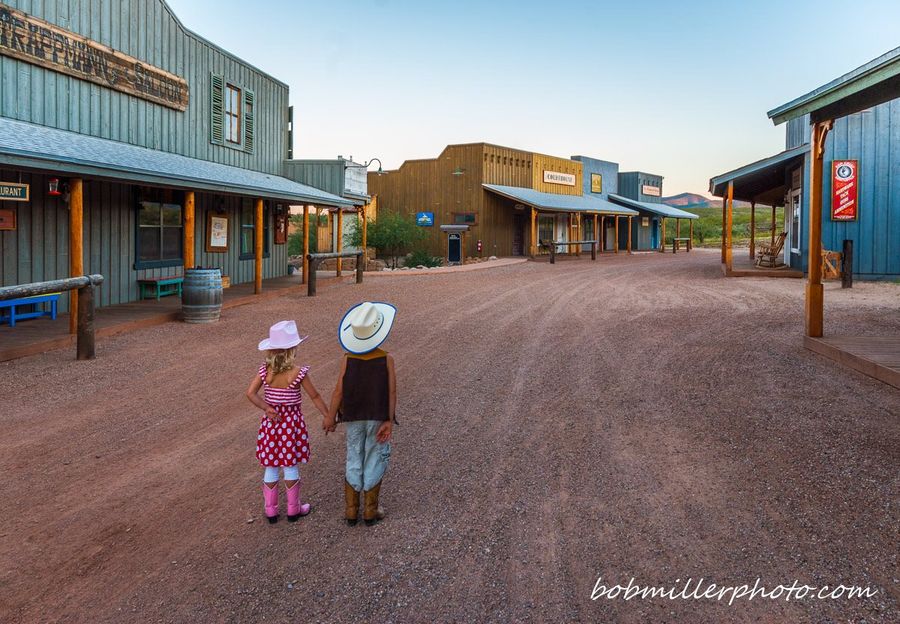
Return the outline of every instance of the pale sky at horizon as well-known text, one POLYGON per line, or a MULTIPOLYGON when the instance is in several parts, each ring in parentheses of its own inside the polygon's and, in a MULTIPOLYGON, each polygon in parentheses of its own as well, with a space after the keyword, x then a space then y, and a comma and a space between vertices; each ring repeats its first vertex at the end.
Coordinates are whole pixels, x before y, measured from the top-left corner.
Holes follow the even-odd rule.
POLYGON ((528 0, 495 2, 387 0, 346 0, 339 2, 264 0, 251 6, 238 0, 167 0, 185 26, 290 85, 295 124, 294 158, 354 157, 359 162, 378 157, 389 170, 409 159, 437 157, 446 144, 482 141, 564 157, 580 154, 620 163, 621 171, 638 170, 664 175, 664 194, 706 193, 710 177, 784 150, 784 126, 775 127, 765 113, 900 45, 900 2, 883 0, 848 3, 835 0, 760 1, 730 5, 706 0, 675 2, 644 0, 622 3, 558 0, 550 4, 528 0), (817 53, 816 36, 831 44, 817 53))

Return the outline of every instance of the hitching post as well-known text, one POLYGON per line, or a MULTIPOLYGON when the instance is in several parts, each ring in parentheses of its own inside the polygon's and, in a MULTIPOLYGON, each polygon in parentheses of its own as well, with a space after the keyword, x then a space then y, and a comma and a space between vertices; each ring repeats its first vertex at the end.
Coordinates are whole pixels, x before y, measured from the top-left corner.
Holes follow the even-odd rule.
POLYGON ((76 360, 89 360, 95 358, 94 306, 94 288, 92 280, 88 276, 88 284, 78 289, 77 303, 78 307, 76 353, 76 360))
POLYGON ((852 288, 853 280, 853 240, 843 239, 842 260, 842 288, 852 288))
POLYGON ((364 255, 362 251, 356 254, 356 283, 359 284, 363 283, 363 273, 365 266, 364 255))

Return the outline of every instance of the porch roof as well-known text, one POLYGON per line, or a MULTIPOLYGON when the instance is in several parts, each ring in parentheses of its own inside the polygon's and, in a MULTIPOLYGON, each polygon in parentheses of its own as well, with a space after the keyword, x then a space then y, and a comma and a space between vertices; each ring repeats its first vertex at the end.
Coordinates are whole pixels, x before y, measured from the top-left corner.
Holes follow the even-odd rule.
POLYGON ((768 116, 776 125, 810 113, 812 123, 845 116, 900 97, 900 46, 876 58, 848 73, 814 90, 768 112, 768 116))
POLYGON ((642 202, 614 194, 610 194, 609 197, 613 201, 636 209, 654 213, 668 218, 687 219, 698 219, 698 215, 661 203, 642 202))
POLYGON ((598 197, 579 195, 564 195, 540 192, 529 188, 487 184, 482 184, 485 189, 499 195, 536 208, 540 210, 558 212, 580 212, 590 214, 610 214, 626 216, 633 216, 639 213, 629 208, 617 205, 598 197))
POLYGON ((727 193, 728 182, 734 182, 733 198, 745 201, 779 205, 783 204, 787 168, 799 163, 809 150, 809 145, 801 145, 712 178, 710 180, 709 192, 715 196, 722 197, 727 193))
POLYGON ((196 190, 201 190, 281 200, 289 202, 330 206, 354 206, 352 201, 279 176, 165 152, 6 118, 0 118, 0 164, 30 168, 46 169, 63 174, 101 178, 196 190))

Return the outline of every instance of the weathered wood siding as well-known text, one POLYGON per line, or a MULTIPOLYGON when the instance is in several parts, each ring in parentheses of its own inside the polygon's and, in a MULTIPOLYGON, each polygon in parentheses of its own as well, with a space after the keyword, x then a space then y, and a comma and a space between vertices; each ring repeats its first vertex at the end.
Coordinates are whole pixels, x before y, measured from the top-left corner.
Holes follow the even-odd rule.
POLYGON ((129 95, 4 56, 0 56, 0 116, 244 168, 280 175, 287 150, 288 87, 282 83, 186 29, 162 0, 3 0, 9 6, 94 40, 184 78, 189 83, 190 99, 187 111, 181 112, 129 95), (215 145, 210 142, 210 73, 222 74, 227 81, 255 92, 254 117, 255 152, 251 154, 229 146, 215 145))
POLYGON ((283 165, 283 175, 291 180, 317 188, 338 196, 342 196, 345 189, 345 170, 343 162, 334 160, 310 161, 300 161, 286 160, 283 165))
POLYGON ((540 154, 533 154, 533 179, 532 188, 542 192, 566 195, 583 195, 583 167, 581 162, 568 159, 540 154), (571 174, 576 178, 574 186, 544 182, 544 171, 571 174))

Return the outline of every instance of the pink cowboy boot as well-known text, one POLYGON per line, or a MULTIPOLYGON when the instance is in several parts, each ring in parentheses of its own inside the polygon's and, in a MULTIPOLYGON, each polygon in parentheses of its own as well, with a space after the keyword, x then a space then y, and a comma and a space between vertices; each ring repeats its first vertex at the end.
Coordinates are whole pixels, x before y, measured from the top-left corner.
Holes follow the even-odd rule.
POLYGON ((287 521, 294 522, 301 517, 310 513, 311 507, 309 504, 300 504, 300 481, 298 480, 292 487, 286 488, 287 506, 287 521))
POLYGON ((265 514, 270 524, 273 524, 277 522, 279 513, 278 508, 278 489, 277 485, 271 489, 267 484, 263 483, 262 487, 263 491, 265 508, 265 514))

